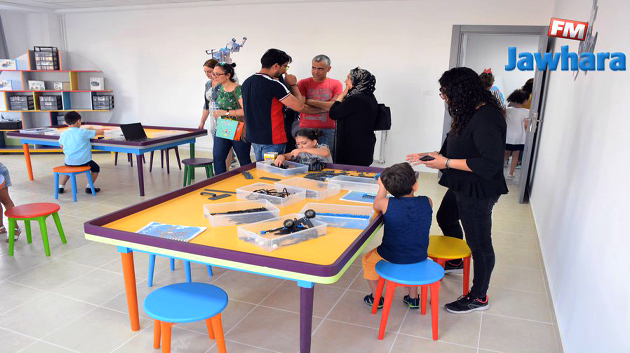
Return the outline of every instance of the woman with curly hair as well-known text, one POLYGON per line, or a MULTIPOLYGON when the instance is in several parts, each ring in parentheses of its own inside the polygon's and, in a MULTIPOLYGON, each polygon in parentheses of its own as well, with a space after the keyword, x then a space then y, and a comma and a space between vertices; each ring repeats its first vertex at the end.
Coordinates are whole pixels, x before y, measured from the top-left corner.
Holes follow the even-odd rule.
POLYGON ((357 68, 351 70, 346 79, 346 88, 338 97, 331 107, 329 113, 331 119, 337 121, 337 139, 334 153, 335 163, 352 165, 367 166, 372 165, 376 137, 374 133, 374 127, 378 112, 378 103, 373 93, 375 89, 376 79, 368 70, 357 68))
MULTIPOLYGON (((436 215, 437 221, 444 235, 462 239, 465 231, 467 245, 471 248, 474 265, 474 278, 471 292, 444 306, 448 311, 454 313, 465 313, 477 310, 486 310, 488 306, 487 292, 495 260, 491 236, 492 209, 502 194, 507 194, 508 190, 503 174, 503 154, 505 149, 506 131, 505 113, 494 95, 484 87, 478 75, 472 69, 461 67, 446 71, 440 79, 440 97, 446 102, 449 114, 452 118, 451 128, 439 152, 409 154, 406 159, 413 164, 423 164, 430 168, 442 170, 443 174, 438 184, 448 188, 436 215), (428 161, 422 160, 426 155, 434 158, 428 161)), ((461 269, 461 259, 447 262, 446 271, 461 269)))

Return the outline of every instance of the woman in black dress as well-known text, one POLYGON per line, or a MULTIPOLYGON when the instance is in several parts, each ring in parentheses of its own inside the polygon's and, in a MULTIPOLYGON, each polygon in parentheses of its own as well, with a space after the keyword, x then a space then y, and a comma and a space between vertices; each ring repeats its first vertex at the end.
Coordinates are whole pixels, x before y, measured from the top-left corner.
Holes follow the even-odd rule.
POLYGON ((362 166, 370 166, 373 161, 374 148, 376 141, 376 137, 374 133, 374 127, 378 111, 378 104, 373 93, 375 89, 376 79, 369 71, 358 68, 351 70, 345 82, 346 88, 333 104, 329 112, 330 118, 337 121, 337 131, 335 147, 335 163, 362 166))
MULTIPOLYGON (((472 69, 461 67, 446 71, 440 79, 440 97, 446 102, 449 113, 452 118, 451 129, 439 152, 409 154, 406 159, 414 164, 423 164, 430 168, 442 170, 443 174, 438 184, 448 188, 436 216, 439 225, 444 235, 462 239, 465 232, 467 245, 471 248, 474 265, 474 275, 473 286, 468 294, 460 297, 457 301, 444 305, 447 310, 454 313, 464 313, 488 308, 487 292, 495 260, 491 236, 491 219, 493 207, 501 195, 509 192, 503 175, 503 155, 505 147, 506 133, 505 114, 495 96, 484 87, 478 75, 472 69), (428 155, 434 159, 427 161, 421 159, 428 155)), ((454 264, 447 263, 447 269, 454 264)))

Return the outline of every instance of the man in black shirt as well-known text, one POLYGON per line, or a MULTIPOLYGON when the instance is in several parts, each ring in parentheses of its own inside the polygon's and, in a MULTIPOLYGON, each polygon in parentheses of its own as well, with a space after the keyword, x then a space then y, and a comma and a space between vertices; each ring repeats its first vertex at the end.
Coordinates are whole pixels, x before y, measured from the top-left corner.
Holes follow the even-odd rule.
POLYGON ((271 152, 284 153, 287 140, 284 121, 283 106, 286 106, 298 112, 304 109, 303 100, 297 86, 297 79, 294 75, 286 74, 291 57, 283 51, 276 49, 269 49, 261 58, 262 69, 244 81, 242 85, 242 92, 245 116, 246 140, 252 143, 257 161, 263 161, 264 153, 271 152), (277 79, 283 75, 286 86, 277 79))

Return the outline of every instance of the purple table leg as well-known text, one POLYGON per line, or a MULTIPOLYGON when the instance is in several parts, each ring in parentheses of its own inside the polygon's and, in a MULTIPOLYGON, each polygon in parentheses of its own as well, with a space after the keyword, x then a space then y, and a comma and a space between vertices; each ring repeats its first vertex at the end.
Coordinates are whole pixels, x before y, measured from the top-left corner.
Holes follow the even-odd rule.
POLYGON ((144 189, 143 166, 142 159, 143 154, 140 154, 136 156, 137 158, 138 178, 140 194, 140 196, 145 196, 144 189))
POLYGON ((311 353, 311 342, 312 324, 313 310, 314 288, 314 284, 309 282, 298 282, 298 286, 300 286, 300 353, 311 353))

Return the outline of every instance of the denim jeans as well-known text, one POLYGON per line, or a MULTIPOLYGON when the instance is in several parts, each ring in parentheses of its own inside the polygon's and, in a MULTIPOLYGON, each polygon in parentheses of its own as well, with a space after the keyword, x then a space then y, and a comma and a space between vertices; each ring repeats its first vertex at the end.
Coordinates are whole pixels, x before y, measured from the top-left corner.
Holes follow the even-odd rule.
MULTIPOLYGON (((264 153, 269 152, 276 152, 279 154, 284 154, 286 144, 262 144, 252 143, 254 150, 256 161, 264 161, 264 153)), ((240 156, 239 159, 240 161, 240 156)))
POLYGON ((214 136, 213 139, 214 143, 213 148, 214 170, 216 175, 218 175, 226 172, 226 162, 228 154, 231 148, 233 148, 238 158, 240 165, 243 166, 252 163, 250 155, 251 144, 243 141, 235 141, 214 136))
POLYGON ((485 298, 486 296, 495 262, 495 255, 491 238, 492 218, 492 210, 499 197, 483 198, 476 198, 465 196, 462 193, 448 189, 443 199, 436 215, 437 221, 444 235, 462 239, 466 234, 466 241, 472 252, 472 257, 474 265, 474 274, 473 285, 470 291, 470 295, 476 298, 485 298), (463 230, 460 225, 460 219, 463 230))
POLYGON ((334 151, 335 139, 335 130, 337 130, 333 128, 331 129, 321 129, 322 133, 323 131, 323 136, 318 140, 318 144, 324 144, 328 147, 331 152, 331 156, 334 151))

